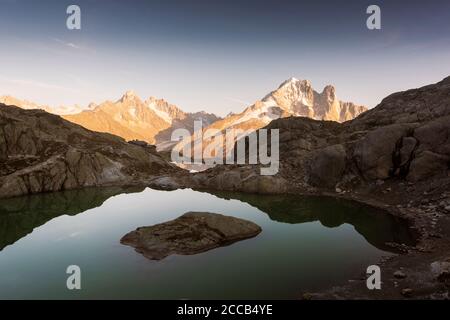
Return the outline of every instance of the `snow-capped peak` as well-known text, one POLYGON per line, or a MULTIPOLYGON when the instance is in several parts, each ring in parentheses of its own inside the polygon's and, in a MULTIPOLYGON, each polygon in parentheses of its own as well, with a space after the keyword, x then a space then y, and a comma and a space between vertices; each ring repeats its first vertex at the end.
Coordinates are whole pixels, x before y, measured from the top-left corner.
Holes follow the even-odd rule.
MULTIPOLYGON (((267 95, 261 100, 256 102, 255 104, 245 109, 241 114, 233 116, 232 125, 236 125, 254 119, 266 124, 273 120, 286 115, 308 117, 320 120, 324 119, 326 120, 343 121, 347 120, 340 117, 341 111, 339 106, 341 102, 337 100, 334 86, 329 85, 325 87, 322 93, 318 93, 312 87, 310 80, 302 80, 292 77, 282 83, 278 88, 267 95)), ((358 114, 355 114, 350 117, 352 118, 358 114)))
POLYGON ((300 82, 300 80, 296 78, 292 77, 288 79, 281 83, 281 86, 280 84, 279 89, 283 87, 298 84, 296 83, 300 82))
POLYGON ((158 105, 158 100, 157 100, 152 97, 151 96, 148 102, 147 100, 147 106, 153 111, 161 118, 165 121, 170 124, 172 124, 173 119, 172 119, 171 115, 158 105))
POLYGON ((129 91, 126 91, 120 100, 121 101, 132 100, 136 98, 138 98, 135 92, 131 90, 127 90, 129 91))

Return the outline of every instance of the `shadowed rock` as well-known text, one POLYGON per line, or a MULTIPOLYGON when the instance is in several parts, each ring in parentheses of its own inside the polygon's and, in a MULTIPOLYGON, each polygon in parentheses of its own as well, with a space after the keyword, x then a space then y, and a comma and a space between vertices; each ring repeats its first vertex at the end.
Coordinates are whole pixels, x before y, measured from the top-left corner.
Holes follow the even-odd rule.
POLYGON ((237 218, 214 213, 202 212, 188 212, 174 220, 148 227, 141 227, 127 234, 121 239, 121 243, 127 245, 134 247, 136 251, 144 255, 147 259, 160 260, 172 254, 189 255, 195 254, 210 250, 219 247, 228 245, 238 241, 254 237, 261 232, 261 228, 252 222, 237 218))

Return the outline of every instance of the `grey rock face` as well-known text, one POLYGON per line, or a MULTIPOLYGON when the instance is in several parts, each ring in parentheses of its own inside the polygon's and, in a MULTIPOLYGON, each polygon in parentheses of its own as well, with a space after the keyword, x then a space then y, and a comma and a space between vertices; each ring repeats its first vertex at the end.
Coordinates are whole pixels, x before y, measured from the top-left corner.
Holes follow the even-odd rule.
POLYGON ((231 244, 237 241, 254 237, 261 232, 261 228, 252 222, 237 218, 214 213, 202 212, 188 212, 174 220, 148 227, 141 227, 127 234, 120 240, 122 244, 134 247, 136 251, 144 255, 147 259, 160 260, 172 254, 189 255, 195 254, 231 244))
POLYGON ((397 143, 401 139, 414 127, 408 124, 394 124, 382 127, 381 127, 367 133, 367 135, 356 144, 354 155, 357 165, 366 178, 373 180, 380 179, 384 179, 388 178, 393 167, 392 157, 397 143))
POLYGON ((231 165, 227 166, 220 166, 198 173, 188 176, 184 176, 180 184, 186 186, 186 185, 200 189, 208 189, 232 191, 241 191, 249 193, 267 194, 282 193, 287 192, 287 181, 282 177, 278 175, 270 176, 262 176, 259 169, 251 166, 246 166, 231 165))
POLYGON ((441 282, 449 283, 450 285, 450 259, 445 260, 447 261, 436 261, 430 264, 430 269, 433 275, 441 282))
POLYGON ((166 162, 156 153, 149 149, 127 143, 121 138, 109 134, 90 131, 57 116, 41 110, 25 110, 15 107, 0 104, 0 198, 17 196, 34 193, 64 190, 92 186, 131 184, 146 180, 162 174, 179 171, 176 167, 166 162))
POLYGON ((449 157, 444 156, 431 152, 427 150, 423 152, 414 159, 411 164, 410 171, 409 175, 407 176, 408 180, 413 181, 417 181, 426 179, 428 177, 438 173, 445 175, 448 170, 448 165, 449 157))
POLYGON ((314 151, 311 159, 309 162, 309 182, 311 185, 318 186, 334 187, 338 181, 342 178, 346 163, 346 153, 345 149, 342 145, 338 144, 314 151))

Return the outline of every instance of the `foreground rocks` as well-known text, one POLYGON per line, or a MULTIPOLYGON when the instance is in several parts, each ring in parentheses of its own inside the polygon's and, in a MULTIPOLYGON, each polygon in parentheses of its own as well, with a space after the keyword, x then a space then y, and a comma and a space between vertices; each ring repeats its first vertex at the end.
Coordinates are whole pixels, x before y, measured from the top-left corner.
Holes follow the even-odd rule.
POLYGON ((0 105, 0 198, 18 196, 28 194, 72 189, 95 186, 144 184, 157 177, 181 171, 180 169, 162 159, 155 151, 148 147, 128 143, 121 138, 105 133, 94 132, 65 120, 60 117, 41 110, 25 110, 12 106, 0 105))
POLYGON ((210 250, 219 247, 228 245, 238 241, 254 237, 261 232, 261 228, 252 222, 237 218, 213 213, 201 212, 189 212, 174 220, 148 227, 141 227, 127 234, 121 239, 121 243, 127 245, 134 247, 136 251, 144 255, 147 259, 160 260, 172 254, 189 255, 195 254, 210 250))

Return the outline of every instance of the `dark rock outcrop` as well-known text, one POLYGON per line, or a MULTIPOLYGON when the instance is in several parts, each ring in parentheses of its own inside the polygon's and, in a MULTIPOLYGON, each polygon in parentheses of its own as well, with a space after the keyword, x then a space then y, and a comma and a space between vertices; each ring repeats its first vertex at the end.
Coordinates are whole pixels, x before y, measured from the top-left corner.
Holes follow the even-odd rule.
POLYGON ((317 121, 300 117, 290 117, 272 121, 265 129, 280 129, 280 169, 277 175, 270 177, 259 175, 259 166, 220 166, 194 175, 184 183, 190 186, 220 190, 265 193, 283 193, 287 190, 309 191, 313 188, 330 190, 361 187, 389 179, 397 179, 413 182, 434 179, 449 179, 450 157, 450 77, 436 84, 417 89, 396 93, 386 98, 376 107, 364 113, 355 119, 341 124, 329 121, 317 121), (244 181, 252 176, 253 185, 260 185, 263 180, 271 180, 265 187, 249 188, 244 181))
POLYGON ((60 117, 41 110, 24 110, 17 107, 0 104, 0 198, 18 196, 26 194, 73 189, 92 186, 121 185, 143 183, 155 177, 179 171, 176 167, 168 163, 157 154, 149 149, 130 144, 121 138, 109 134, 94 132, 65 120, 60 117))
POLYGON ((342 178, 345 168, 346 151, 342 144, 337 144, 313 151, 309 163, 307 164, 309 173, 309 183, 313 185, 332 187, 334 187, 338 181, 342 178))
POLYGON ((127 245, 134 247, 136 251, 143 254, 147 259, 160 260, 172 254, 189 255, 195 254, 210 250, 219 247, 228 245, 241 240, 254 237, 261 232, 261 228, 252 222, 237 218, 213 213, 201 212, 189 212, 176 219, 168 222, 147 227, 141 227, 127 234, 121 239, 121 243, 127 245))

